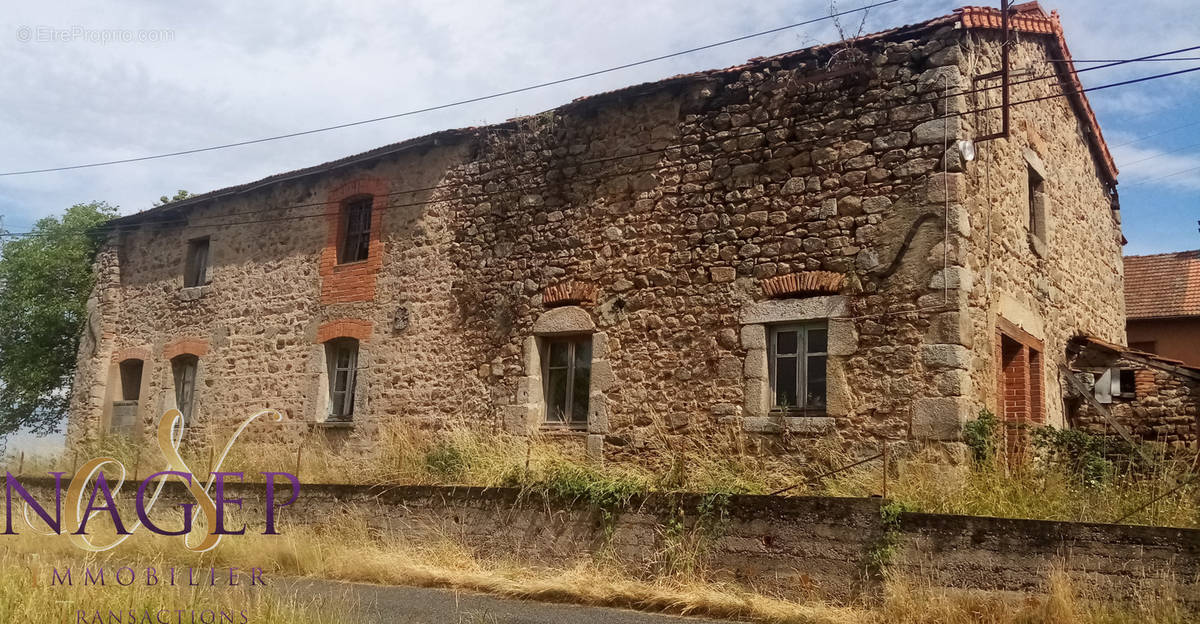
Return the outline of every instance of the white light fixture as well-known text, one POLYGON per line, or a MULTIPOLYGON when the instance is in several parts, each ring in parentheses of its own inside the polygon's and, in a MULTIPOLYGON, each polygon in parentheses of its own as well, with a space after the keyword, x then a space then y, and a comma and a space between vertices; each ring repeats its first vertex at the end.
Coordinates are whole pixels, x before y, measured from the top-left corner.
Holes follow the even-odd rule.
POLYGON ((974 161, 976 154, 975 147, 973 141, 969 140, 957 140, 957 146, 963 158, 967 161, 974 161))

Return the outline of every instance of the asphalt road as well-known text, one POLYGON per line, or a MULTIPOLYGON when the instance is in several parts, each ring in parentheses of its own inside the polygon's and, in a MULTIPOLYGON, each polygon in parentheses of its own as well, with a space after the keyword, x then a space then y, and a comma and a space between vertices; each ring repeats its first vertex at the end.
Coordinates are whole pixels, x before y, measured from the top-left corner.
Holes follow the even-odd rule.
POLYGON ((275 587, 301 602, 313 602, 335 608, 345 608, 349 604, 356 612, 351 620, 363 624, 685 624, 727 624, 727 621, 653 614, 620 609, 525 601, 451 590, 349 583, 309 579, 277 579, 275 587))

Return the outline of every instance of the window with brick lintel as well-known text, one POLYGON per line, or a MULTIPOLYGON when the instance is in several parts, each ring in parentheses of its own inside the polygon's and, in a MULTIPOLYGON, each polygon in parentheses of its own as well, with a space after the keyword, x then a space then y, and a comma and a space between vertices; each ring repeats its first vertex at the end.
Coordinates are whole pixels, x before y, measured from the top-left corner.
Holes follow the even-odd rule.
POLYGON ((369 197, 360 197, 349 200, 345 205, 343 223, 342 239, 339 251, 338 262, 342 264, 367 260, 369 256, 373 198, 369 197))

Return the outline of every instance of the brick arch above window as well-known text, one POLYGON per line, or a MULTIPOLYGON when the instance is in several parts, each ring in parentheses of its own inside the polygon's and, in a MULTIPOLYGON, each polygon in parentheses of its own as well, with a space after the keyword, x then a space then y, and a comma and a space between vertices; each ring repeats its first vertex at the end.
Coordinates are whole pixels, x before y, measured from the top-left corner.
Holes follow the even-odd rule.
POLYGON ((209 343, 207 339, 196 337, 184 337, 166 344, 163 349, 163 357, 168 360, 173 359, 181 355, 189 355, 200 357, 207 355, 209 348, 209 343))
POLYGON ((149 347, 141 346, 143 347, 132 347, 119 350, 114 352, 112 358, 112 362, 117 363, 129 360, 149 360, 151 356, 151 352, 149 347))
POLYGON ((372 322, 367 320, 348 318, 334 319, 321 324, 317 332, 317 342, 322 343, 341 338, 354 338, 361 342, 365 342, 369 340, 373 327, 372 322))
POLYGON ((321 299, 323 304, 341 303, 373 300, 375 296, 376 276, 382 265, 382 252, 381 233, 389 186, 386 180, 371 176, 358 176, 332 189, 325 195, 328 207, 326 211, 326 242, 321 254, 319 271, 321 278, 321 299), (368 251, 366 260, 344 263, 339 263, 339 250, 344 242, 348 207, 357 200, 366 198, 372 199, 368 251))

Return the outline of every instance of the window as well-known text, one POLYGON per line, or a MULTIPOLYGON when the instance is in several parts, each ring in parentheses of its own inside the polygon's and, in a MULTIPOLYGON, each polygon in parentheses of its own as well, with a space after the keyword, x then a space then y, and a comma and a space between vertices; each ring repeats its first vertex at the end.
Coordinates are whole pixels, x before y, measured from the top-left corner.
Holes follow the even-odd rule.
POLYGON ((353 418, 359 344, 355 339, 345 338, 331 341, 326 344, 326 353, 329 370, 329 387, 330 399, 329 420, 340 421, 349 421, 353 418))
POLYGON ((771 327, 769 335, 769 370, 773 410, 788 411, 824 411, 826 400, 827 324, 790 325, 771 327))
POLYGON ((372 198, 367 197, 349 201, 346 206, 342 244, 339 254, 339 263, 348 263, 366 260, 369 254, 370 234, 372 215, 372 198))
POLYGON ((182 413, 184 424, 190 424, 192 420, 196 374, 198 366, 198 358, 193 355, 181 355, 171 360, 175 391, 176 407, 182 413))
POLYGON ((545 369, 544 373, 546 416, 547 423, 575 425, 586 425, 589 405, 590 375, 592 359, 592 336, 547 339, 545 345, 545 369))
POLYGON ((1027 191, 1028 197, 1028 224, 1029 232, 1044 242, 1046 238, 1045 189, 1044 179, 1032 165, 1027 165, 1028 187, 1027 191))
POLYGON ((1136 371, 1133 369, 1120 369, 1117 377, 1118 382, 1115 388, 1116 394, 1123 398, 1136 398, 1136 371))
POLYGON ((139 359, 131 359, 120 362, 119 369, 123 401, 138 401, 140 398, 140 391, 143 369, 143 361, 139 359))
POLYGON ((209 250, 209 238, 203 238, 189 241, 187 251, 184 274, 184 287, 190 287, 204 286, 207 282, 207 274, 209 250))

